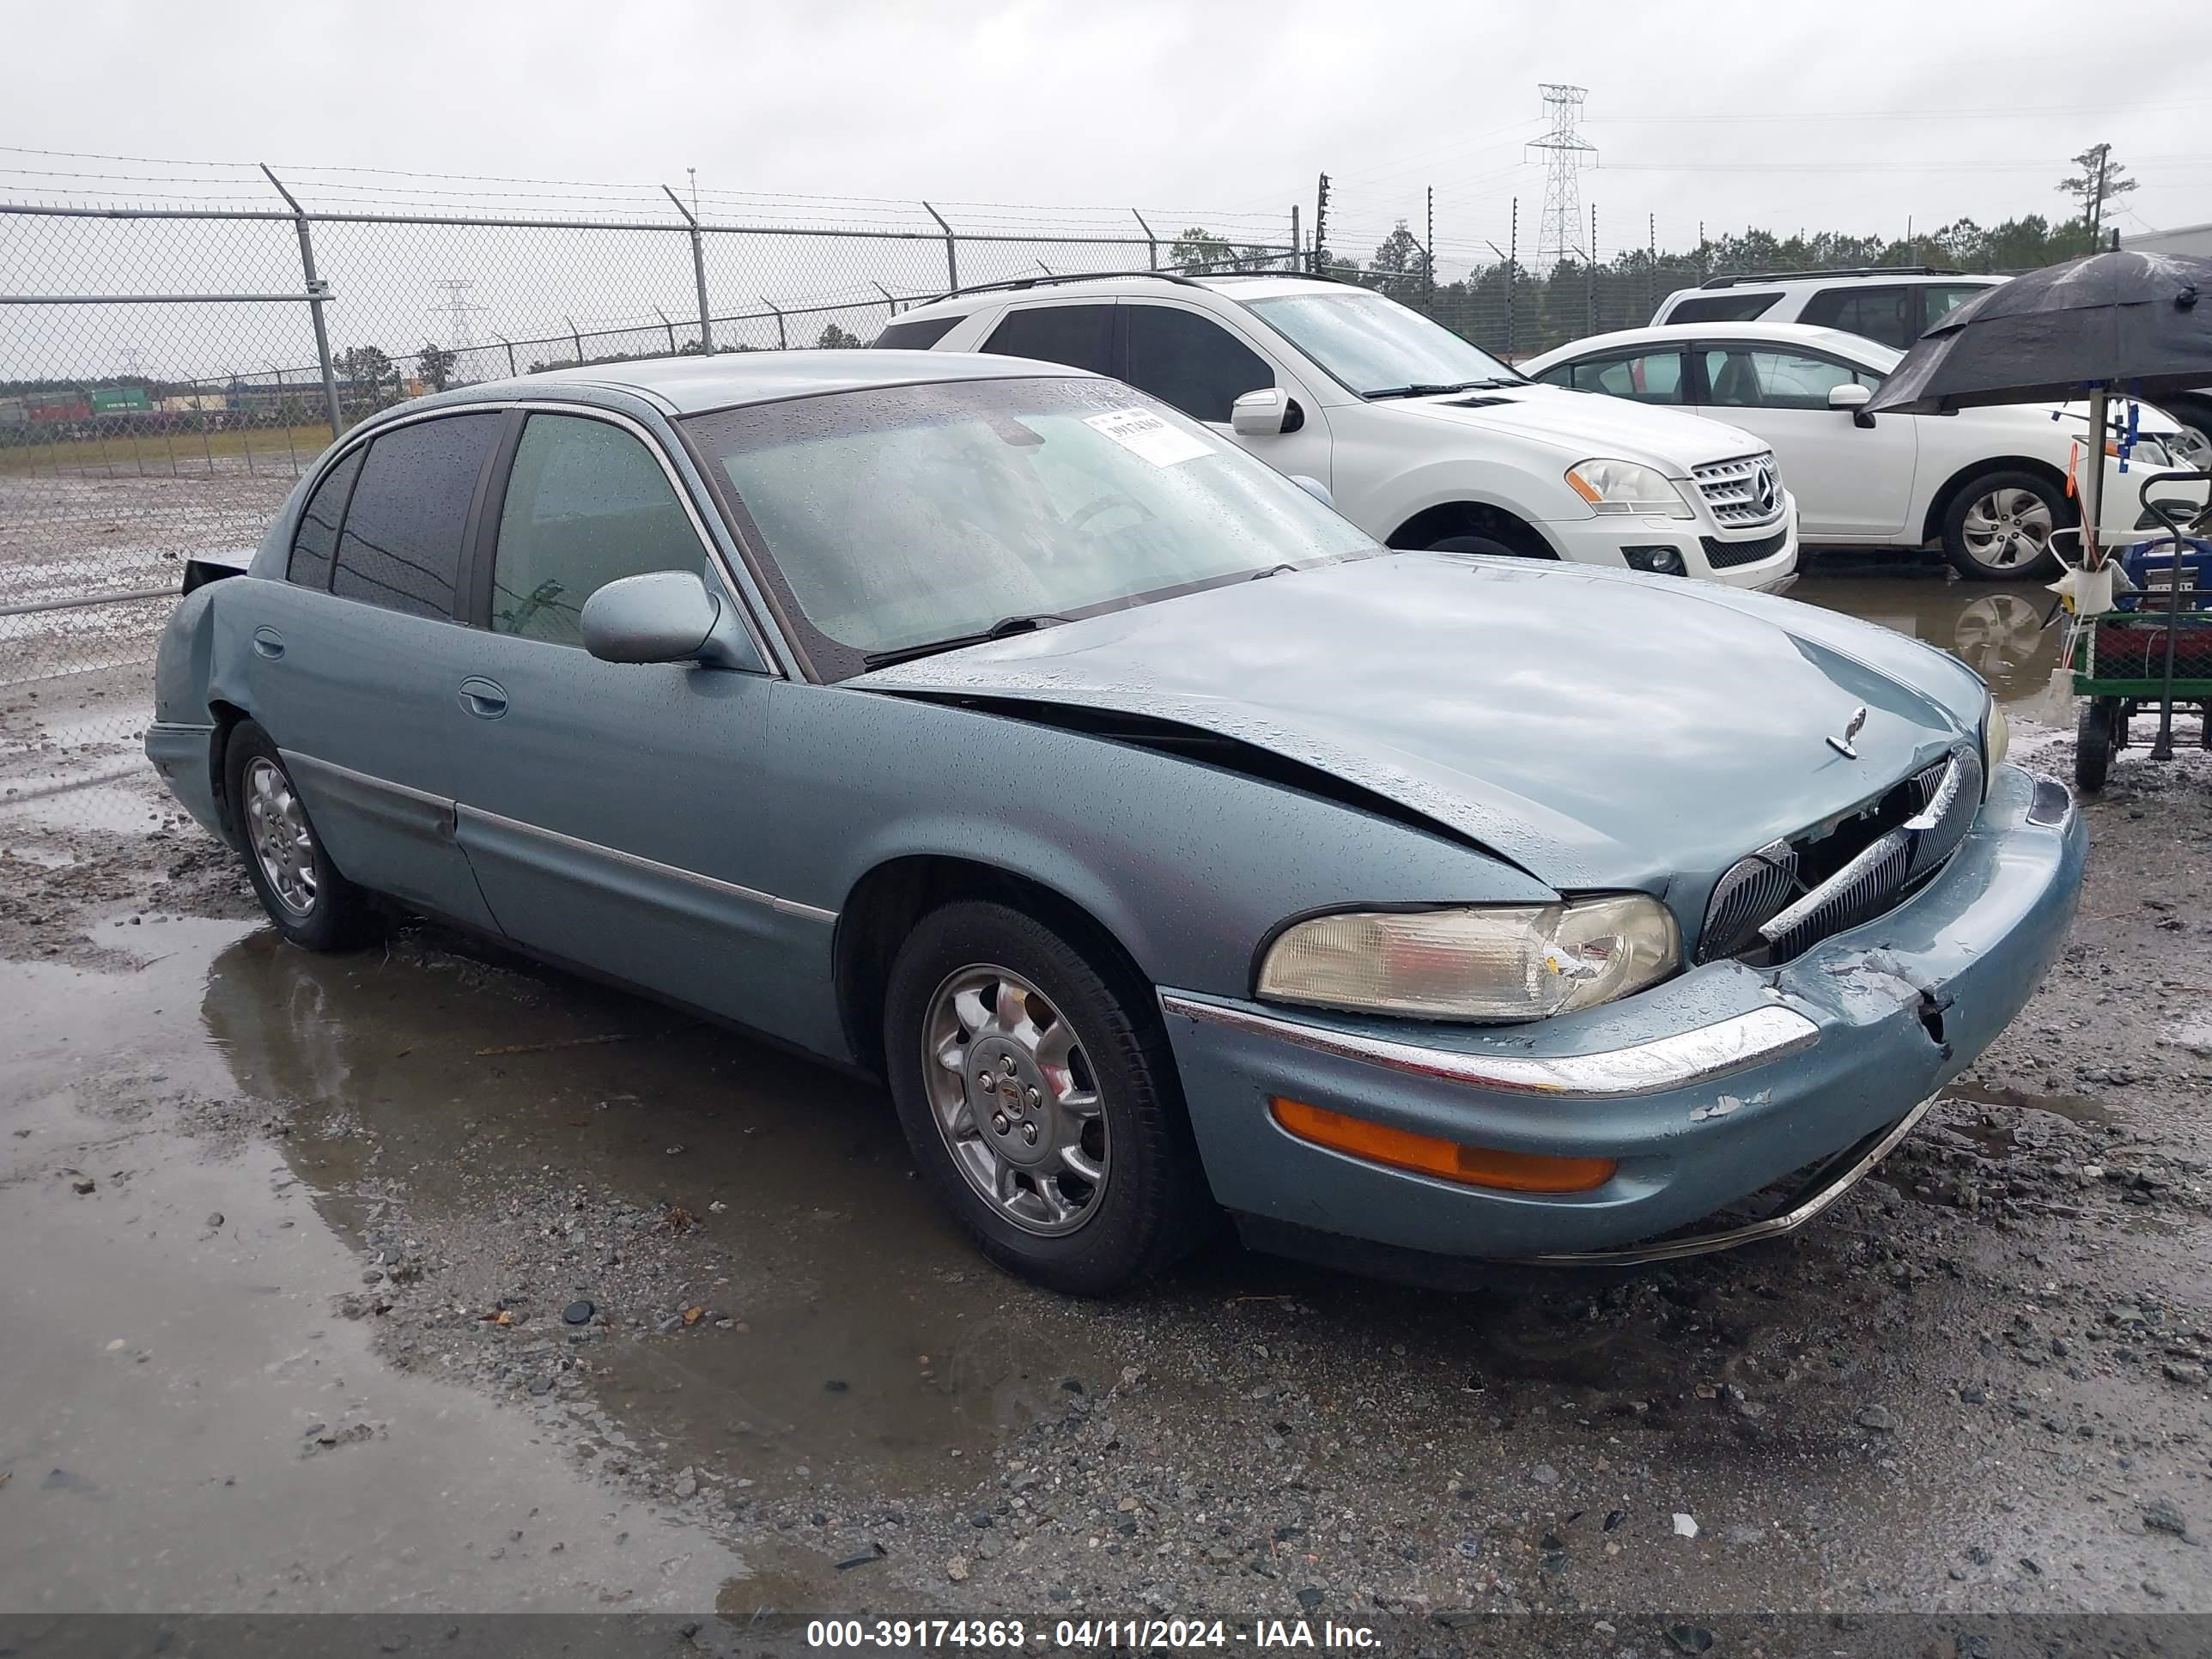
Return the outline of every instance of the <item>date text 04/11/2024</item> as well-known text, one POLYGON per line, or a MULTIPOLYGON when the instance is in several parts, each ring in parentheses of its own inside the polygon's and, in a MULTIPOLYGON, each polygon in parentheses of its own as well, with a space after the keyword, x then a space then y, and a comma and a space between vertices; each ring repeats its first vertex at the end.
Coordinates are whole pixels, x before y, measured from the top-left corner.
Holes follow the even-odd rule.
MULTIPOLYGON (((1372 1649, 1380 1645, 1378 1632, 1368 1626, 1322 1621, 1318 1627, 1306 1620, 1261 1620, 1248 1627, 1219 1620, 1149 1619, 1057 1620, 1050 1627, 1050 1644, 1054 1648, 1085 1650, 1224 1648, 1233 1644, 1261 1649, 1372 1649)), ((810 1620, 805 1634, 809 1647, 865 1649, 965 1648, 1018 1650, 1047 1643, 1047 1630, 1041 1626, 1033 1629, 1018 1620, 810 1620)))

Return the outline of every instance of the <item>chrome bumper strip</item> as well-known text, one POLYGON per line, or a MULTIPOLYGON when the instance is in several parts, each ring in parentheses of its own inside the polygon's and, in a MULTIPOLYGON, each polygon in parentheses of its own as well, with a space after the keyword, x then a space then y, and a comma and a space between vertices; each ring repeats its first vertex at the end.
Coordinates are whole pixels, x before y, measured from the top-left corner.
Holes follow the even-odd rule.
POLYGON ((1820 1041, 1820 1027, 1802 1014, 1777 1005, 1757 1008, 1702 1028, 1596 1053, 1548 1057, 1471 1053, 1343 1032, 1163 990, 1159 997, 1163 1012, 1432 1079, 1501 1092, 1568 1097, 1609 1098, 1661 1093, 1705 1083, 1809 1048, 1820 1041))
POLYGON ((1723 1251, 1795 1232, 1822 1214, 1868 1174, 1909 1134, 1932 1107, 1938 1097, 1930 1095, 1888 1130, 1869 1151, 1788 1212, 1778 1216, 1710 1233, 1671 1237, 1650 1243, 1592 1251, 1551 1253, 1521 1259, 1528 1263, 1549 1266, 1630 1266, 1676 1260, 1723 1251))

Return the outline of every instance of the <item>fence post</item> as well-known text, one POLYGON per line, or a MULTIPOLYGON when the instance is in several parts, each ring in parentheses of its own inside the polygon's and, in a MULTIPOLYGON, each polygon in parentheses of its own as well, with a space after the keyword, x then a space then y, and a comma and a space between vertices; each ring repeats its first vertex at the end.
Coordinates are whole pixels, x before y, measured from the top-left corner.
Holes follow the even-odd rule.
POLYGON ((1148 270, 1155 270, 1158 269, 1158 252, 1157 238, 1139 211, 1131 209, 1133 216, 1136 218, 1146 237, 1148 248, 1148 270))
POLYGON ((699 318, 702 356, 711 356, 714 352, 711 319, 703 258, 703 245, 700 226, 696 217, 672 190, 664 185, 664 191, 685 221, 690 239, 699 318))
POLYGON ((495 335, 504 348, 508 363, 510 376, 517 374, 518 371, 513 343, 503 337, 495 335))
POLYGON ((895 319, 898 313, 897 301, 880 283, 872 283, 871 285, 876 287, 885 301, 889 317, 895 319))
POLYGON ((334 441, 343 434, 343 422, 333 361, 330 348, 324 308, 327 295, 325 285, 318 278, 307 216, 292 194, 265 164, 257 164, 293 211, 300 248, 305 288, 307 294, 325 393, 327 417, 334 441))
POLYGON ((948 292, 956 290, 960 287, 957 266, 956 237, 951 227, 931 204, 925 201, 922 204, 943 231, 945 243, 948 283, 948 292))
POLYGON ((678 355, 678 349, 672 325, 665 311, 657 306, 653 307, 662 321, 667 336, 671 356, 678 355))
POLYGON ((780 349, 788 349, 788 344, 785 315, 783 312, 763 295, 759 296, 762 302, 776 319, 780 349))

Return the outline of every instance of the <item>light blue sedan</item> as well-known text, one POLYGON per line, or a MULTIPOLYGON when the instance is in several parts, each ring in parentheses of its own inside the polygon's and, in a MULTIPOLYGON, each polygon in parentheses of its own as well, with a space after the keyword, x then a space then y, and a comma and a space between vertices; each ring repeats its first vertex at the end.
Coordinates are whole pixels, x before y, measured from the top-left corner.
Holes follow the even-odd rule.
POLYGON ((161 647, 149 756, 189 810, 235 847, 275 926, 312 950, 362 939, 388 899, 884 1078, 919 1166, 995 1262, 1068 1291, 1105 1293, 1172 1263, 1228 1212, 1256 1243, 1352 1265, 1428 1272, 1486 1258, 1628 1261, 1715 1248, 1801 1225, 1866 1170, 2020 1011, 2059 947, 2078 894, 2086 837, 2064 788, 2006 763, 2003 720, 1961 664, 1895 635, 1783 600, 1585 567, 1379 550, 1317 495, 1116 381, 1011 358, 846 350, 594 366, 468 388, 401 406, 348 434, 304 477, 242 574, 198 564, 161 647))

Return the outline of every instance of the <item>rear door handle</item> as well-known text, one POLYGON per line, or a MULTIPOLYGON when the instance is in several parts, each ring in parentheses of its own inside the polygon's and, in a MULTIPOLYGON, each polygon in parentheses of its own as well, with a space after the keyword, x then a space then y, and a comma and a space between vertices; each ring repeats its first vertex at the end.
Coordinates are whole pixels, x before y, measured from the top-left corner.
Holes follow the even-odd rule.
POLYGON ((508 696, 501 686, 487 678, 473 676, 463 680, 459 690, 459 698, 465 709, 473 715, 489 720, 500 718, 507 711, 508 696))
POLYGON ((273 659, 281 658, 284 653, 285 647, 282 636, 273 628, 264 625, 257 629, 252 637, 253 649, 263 658, 273 659))

